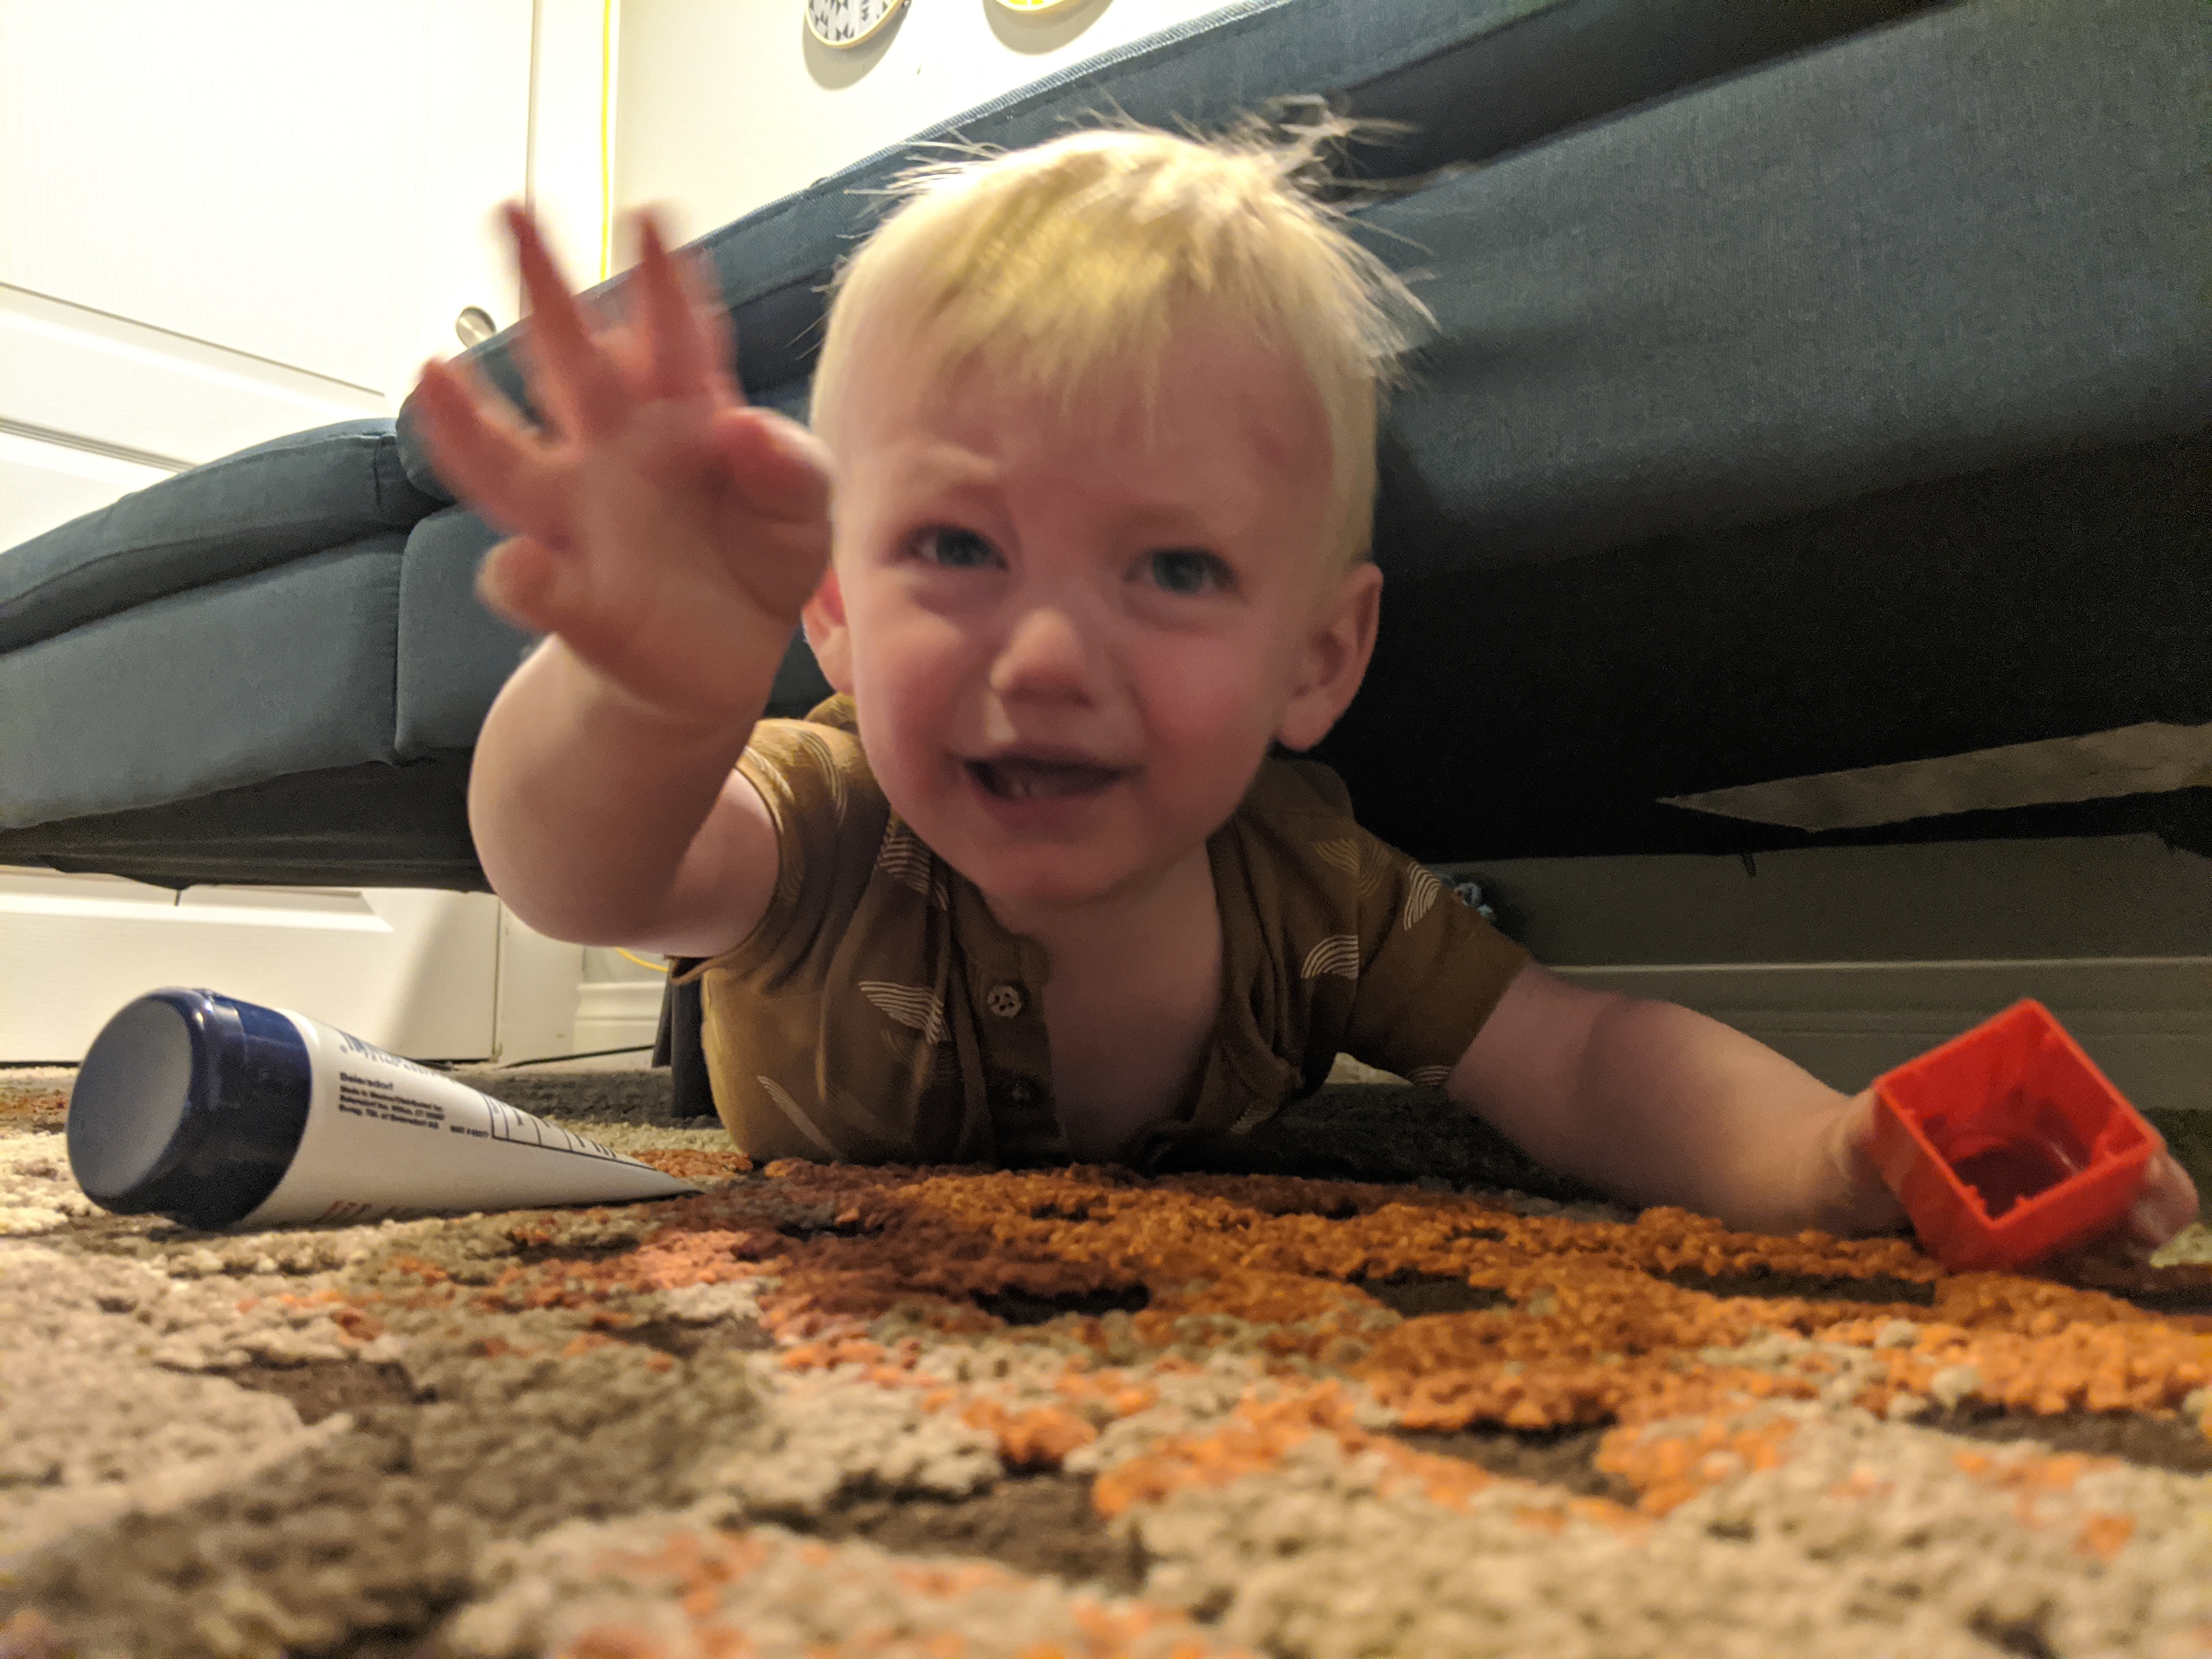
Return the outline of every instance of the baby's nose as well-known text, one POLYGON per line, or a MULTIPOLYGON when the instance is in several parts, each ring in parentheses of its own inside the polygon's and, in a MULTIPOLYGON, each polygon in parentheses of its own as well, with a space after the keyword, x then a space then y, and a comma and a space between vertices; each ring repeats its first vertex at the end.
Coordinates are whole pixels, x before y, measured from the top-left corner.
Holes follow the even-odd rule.
POLYGON ((1097 655, 1096 631, 1069 605, 1053 604, 1030 606, 1016 617, 994 662, 990 682, 992 689, 1001 696, 1070 696, 1087 694, 1095 674, 1097 655))

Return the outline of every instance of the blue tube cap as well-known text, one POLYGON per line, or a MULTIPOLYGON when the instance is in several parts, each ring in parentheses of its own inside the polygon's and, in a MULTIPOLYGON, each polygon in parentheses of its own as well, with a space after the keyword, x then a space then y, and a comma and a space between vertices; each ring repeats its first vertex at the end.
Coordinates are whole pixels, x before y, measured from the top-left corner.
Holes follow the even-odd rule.
POLYGON ((70 1097, 65 1135, 71 1170, 88 1196, 112 1212, 158 1212, 193 1228, 213 1231, 233 1225, 260 1206, 280 1182, 300 1145, 313 1096, 313 1068, 306 1044, 289 1018, 270 1009, 203 989, 164 988, 133 1000, 108 1021, 85 1054, 70 1097))

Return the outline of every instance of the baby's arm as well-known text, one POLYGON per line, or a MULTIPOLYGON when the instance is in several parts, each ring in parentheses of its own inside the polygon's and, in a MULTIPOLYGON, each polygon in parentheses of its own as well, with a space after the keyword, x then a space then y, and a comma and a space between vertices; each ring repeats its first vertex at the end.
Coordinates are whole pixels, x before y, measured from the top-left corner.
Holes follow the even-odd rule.
POLYGON ((462 498, 509 535, 489 556, 477 586, 487 603, 523 626, 550 635, 502 689, 482 730, 471 771, 469 811, 479 854, 495 888, 526 922, 560 937, 703 956, 737 944, 763 910, 777 872, 775 829, 757 793, 731 770, 763 707, 801 609, 827 562, 829 471, 821 447, 795 423, 745 405, 731 374, 720 311, 688 285, 648 221, 623 325, 594 334, 526 216, 510 214, 531 304, 530 385, 545 429, 532 430, 481 378, 442 363, 425 368, 418 404, 433 458, 462 498))
POLYGON ((1754 1231, 1870 1231, 1901 1222, 1902 1213, 1871 1164, 1838 1139, 1853 1103, 1765 1045, 1723 1024, 1676 1006, 1586 989, 1534 963, 1517 975, 1451 1073, 1446 1090, 1548 1167, 1637 1204, 1678 1204, 1754 1231))
POLYGON ((741 941, 765 910, 777 876, 777 833, 757 791, 732 768, 752 729, 750 718, 696 733, 670 730, 614 696, 556 636, 544 642, 502 689, 481 733, 470 777, 469 812, 479 858, 495 892, 528 925, 556 938, 700 957, 718 954, 741 941))
MULTIPOLYGON (((1893 1228, 1905 1218, 1869 1156, 1869 1096, 1845 1097, 1753 1037, 1684 1007, 1581 988, 1533 963, 1518 975, 1453 1071, 1447 1091, 1548 1166, 1635 1203, 1681 1205, 1749 1231, 1788 1234, 1809 1228, 1845 1234, 1893 1228)), ((2197 1196, 2185 1171, 2162 1152, 2148 1171, 2136 1212, 2116 1242, 2139 1253, 2162 1243, 2196 1217, 2197 1196)))

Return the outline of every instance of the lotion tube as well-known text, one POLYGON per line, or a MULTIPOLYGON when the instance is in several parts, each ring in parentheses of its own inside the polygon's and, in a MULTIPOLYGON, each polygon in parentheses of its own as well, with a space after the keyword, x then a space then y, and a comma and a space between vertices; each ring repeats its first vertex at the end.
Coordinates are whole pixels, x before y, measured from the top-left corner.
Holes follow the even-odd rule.
POLYGON ((158 1212, 203 1231, 368 1221, 430 1213, 627 1201, 691 1194, 697 1188, 487 1096, 448 1075, 395 1056, 310 1018, 199 989, 164 988, 134 1000, 108 1021, 86 1054, 71 1095, 66 1135, 72 1170, 89 1198, 118 1213, 158 1212))

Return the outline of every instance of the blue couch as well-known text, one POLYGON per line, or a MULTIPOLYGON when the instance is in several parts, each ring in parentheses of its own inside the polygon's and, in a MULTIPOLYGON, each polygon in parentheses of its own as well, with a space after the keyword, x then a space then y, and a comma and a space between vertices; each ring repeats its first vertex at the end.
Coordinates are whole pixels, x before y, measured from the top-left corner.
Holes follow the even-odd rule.
MULTIPOLYGON (((1320 93, 1412 131, 1353 151, 1361 234, 1418 283, 1442 325, 1384 429, 1376 551, 1388 579, 1382 639, 1366 690, 1324 748, 1374 830, 1424 859, 1760 848, 1832 841, 2145 830, 2212 853, 2212 790, 2191 788, 1817 832, 1684 811, 1665 796, 2155 721, 2212 720, 2212 514, 2205 511, 2212 347, 2207 318, 2212 154, 2199 83, 2212 54, 2212 9, 2199 0, 1804 0, 1785 6, 1709 0, 1250 0, 1052 76, 933 131, 1012 147, 1048 137, 1087 110, 1209 125, 1279 96, 1320 93)), ((289 437, 187 472, 0 556, 0 860, 151 879, 482 886, 462 808, 468 760, 483 712, 528 641, 476 603, 471 581, 492 535, 437 479, 403 415, 289 437)), ((908 150, 866 160, 706 237, 757 400, 802 408, 826 278, 908 150)), ((799 713, 823 688, 795 641, 772 712, 799 713)), ((475 353, 494 380, 518 384, 505 335, 475 353)))

